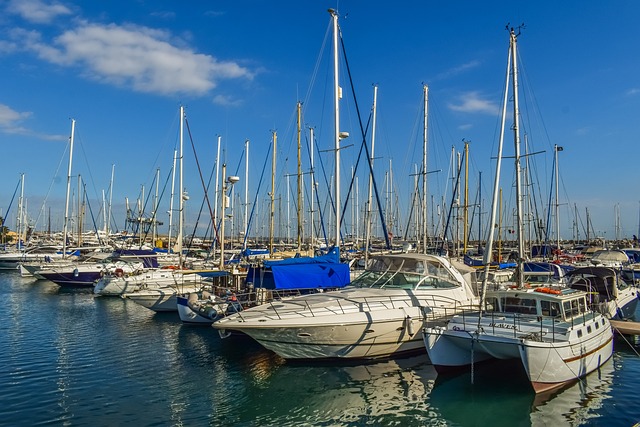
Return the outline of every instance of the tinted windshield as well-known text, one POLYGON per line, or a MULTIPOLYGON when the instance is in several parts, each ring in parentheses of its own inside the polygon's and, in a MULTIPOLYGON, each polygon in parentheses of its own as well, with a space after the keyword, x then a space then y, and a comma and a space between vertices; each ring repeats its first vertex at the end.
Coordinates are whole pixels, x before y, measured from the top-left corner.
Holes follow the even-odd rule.
POLYGON ((454 276, 442 265, 435 261, 400 258, 379 258, 374 260, 370 268, 353 281, 352 285, 358 287, 391 288, 407 289, 424 288, 449 288, 461 286, 454 276))

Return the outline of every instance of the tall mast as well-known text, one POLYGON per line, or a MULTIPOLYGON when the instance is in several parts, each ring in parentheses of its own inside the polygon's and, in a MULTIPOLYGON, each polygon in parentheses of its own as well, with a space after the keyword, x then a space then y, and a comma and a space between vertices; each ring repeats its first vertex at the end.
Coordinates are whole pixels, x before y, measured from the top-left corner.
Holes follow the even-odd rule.
POLYGON ((275 222, 275 184, 276 162, 277 140, 277 132, 273 130, 272 135, 272 141, 273 145, 272 160, 271 186, 270 199, 270 217, 269 240, 269 251, 272 256, 274 252, 273 243, 275 222))
MULTIPOLYGON (((367 207, 365 227, 366 227, 365 234, 365 265, 367 265, 371 231, 371 213, 373 182, 373 176, 370 170, 369 179, 368 192, 367 207)), ((377 96, 378 86, 374 84, 374 90, 372 110, 372 132, 371 141, 370 168, 372 169, 373 165, 375 144, 377 112, 377 96)))
POLYGON ((423 195, 422 212, 422 230, 423 254, 427 254, 427 154, 428 132, 428 86, 423 84, 424 111, 423 136, 423 147, 422 170, 422 191, 423 195))
MULTIPOLYGON (((214 229, 217 230, 218 226, 218 201, 220 196, 219 193, 220 192, 219 187, 219 166, 220 156, 221 136, 218 136, 217 139, 216 167, 215 176, 216 174, 215 181, 215 189, 214 212, 214 229)), ((220 238, 216 230, 216 235, 218 239, 220 238)), ((215 255, 215 244, 214 247, 214 257, 215 255)))
MULTIPOLYGON (((509 90, 509 80, 511 64, 511 51, 509 51, 506 75, 506 81, 504 94, 500 133, 493 190, 491 211, 487 231, 486 247, 483 258, 484 272, 482 286, 480 308, 484 308, 485 294, 492 256, 494 236, 496 228, 496 218, 498 207, 501 206, 501 192, 499 187, 502 157, 502 153, 504 142, 504 132, 506 124, 506 112, 509 90)), ((498 216, 497 228, 500 238, 502 211, 498 216)), ((501 247, 499 242, 498 247, 498 256, 500 257, 501 247)))
POLYGON ((74 143, 75 123, 76 123, 75 119, 72 119, 71 133, 70 138, 70 146, 69 159, 67 181, 66 193, 65 204, 65 212, 63 228, 63 257, 66 256, 68 226, 69 217, 68 216, 70 193, 71 176, 72 166, 73 149, 74 143))
POLYGON ((558 190, 559 186, 558 181, 559 175, 558 170, 558 152, 563 150, 563 147, 559 147, 558 144, 554 145, 555 163, 555 211, 556 225, 556 229, 557 249, 560 250, 560 235, 559 212, 559 199, 558 190))
POLYGON ((245 192, 244 197, 245 201, 244 206, 244 218, 243 229, 246 237, 243 240, 243 249, 246 249, 246 244, 248 236, 246 234, 248 231, 248 203, 249 205, 248 196, 248 185, 249 179, 248 181, 249 169, 249 141, 248 138, 245 142, 245 192))
POLYGON ((334 85, 334 131, 335 153, 335 239, 335 246, 339 248, 340 240, 340 207, 341 203, 340 192, 340 128, 339 105, 339 101, 341 97, 341 88, 339 87, 338 60, 338 13, 333 9, 328 9, 333 19, 333 33, 334 85))
POLYGON ((173 252, 172 251, 172 247, 171 242, 173 222, 173 207, 175 191, 175 176, 177 157, 177 150, 174 150, 173 162, 172 169, 172 179, 171 192, 169 214, 169 220, 168 233, 167 248, 169 253, 173 252))
POLYGON ((19 202, 19 206, 17 220, 17 227, 19 239, 18 244, 22 250, 26 242, 26 230, 24 222, 25 218, 24 195, 24 190, 25 174, 21 172, 20 176, 21 190, 19 202))
POLYGON ((298 205, 297 214, 297 253, 300 253, 302 246, 303 225, 302 194, 302 180, 301 157, 301 102, 297 102, 297 107, 297 207, 298 205))
POLYGON ((179 266, 182 267, 182 251, 183 247, 184 209, 185 194, 183 186, 183 138, 185 114, 183 105, 180 108, 180 143, 179 166, 179 226, 177 246, 179 253, 179 266))
POLYGON ((311 183, 310 210, 310 247, 313 251, 310 253, 315 253, 314 248, 315 231, 314 220, 315 183, 314 168, 314 129, 310 126, 310 163, 311 169, 310 173, 311 183))
POLYGON ((510 44, 512 57, 513 75, 512 86, 513 84, 513 117, 514 121, 513 125, 515 152, 516 193, 516 199, 518 254, 518 261, 516 269, 516 284, 521 287, 523 278, 522 265, 522 261, 525 257, 524 248, 523 210, 522 205, 521 161, 520 144, 519 121, 518 86, 517 54, 516 52, 517 36, 513 28, 510 30, 510 44))
POLYGON ((154 206, 152 218, 153 224, 152 222, 153 228, 153 238, 152 236, 153 244, 152 242, 154 248, 156 246, 157 234, 157 214, 158 210, 159 190, 160 168, 157 168, 156 175, 156 185, 154 201, 154 206))
POLYGON ((109 201, 107 218, 106 225, 106 231, 107 239, 110 232, 110 224, 111 216, 112 204, 113 188, 114 180, 115 164, 112 164, 112 168, 109 194, 109 201))
POLYGON ((468 182, 469 148, 469 141, 464 140, 464 146, 465 170, 464 193, 463 221, 463 250, 465 254, 468 247, 468 209, 469 205, 468 192, 468 182))

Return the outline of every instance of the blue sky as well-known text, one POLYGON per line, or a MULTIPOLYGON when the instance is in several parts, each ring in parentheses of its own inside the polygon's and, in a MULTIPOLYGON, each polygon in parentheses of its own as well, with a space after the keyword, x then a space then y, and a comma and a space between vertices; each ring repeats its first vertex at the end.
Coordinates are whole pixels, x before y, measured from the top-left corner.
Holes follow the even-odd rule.
MULTIPOLYGON (((83 176, 94 216, 99 215, 102 192, 108 189, 113 164, 115 169, 113 211, 119 228, 124 228, 124 199, 134 206, 142 191, 155 193, 154 177, 159 167, 162 186, 167 179, 178 139, 178 106, 185 105, 190 134, 185 136, 185 187, 191 197, 186 208, 189 224, 195 223, 204 193, 191 146, 192 139, 205 182, 214 166, 217 136, 222 137, 222 156, 231 173, 241 175, 239 190, 244 193, 244 164, 237 173, 245 140, 250 140, 249 194, 252 203, 274 129, 278 134, 277 177, 281 223, 286 221, 286 205, 294 212, 295 195, 286 196, 286 175, 296 172, 296 102, 303 101, 303 132, 314 126, 325 166, 331 170, 331 79, 328 7, 337 8, 359 110, 366 125, 371 109, 374 83, 379 87, 375 171, 381 194, 392 178, 398 211, 396 234, 405 228, 415 165, 421 162, 422 84, 429 85, 429 171, 441 170, 429 175, 429 196, 450 203, 450 150, 463 150, 463 140, 470 141, 469 201, 475 201, 481 171, 484 219, 486 223, 495 155, 509 39, 506 25, 526 24, 518 40, 523 125, 530 152, 543 152, 531 157, 533 184, 545 220, 553 169, 553 144, 564 147, 559 159, 561 237, 570 239, 577 211, 580 237, 584 237, 588 210, 593 233, 610 238, 638 233, 640 195, 635 188, 640 93, 637 20, 640 4, 632 1, 595 2, 515 1, 399 2, 355 1, 328 2, 188 1, 111 1, 107 2, 0 0, 0 81, 0 139, 4 160, 0 173, 0 205, 4 216, 22 172, 29 215, 41 230, 46 222, 40 213, 51 208, 53 217, 63 217, 71 117, 76 120, 73 174, 83 176)), ((342 153, 343 195, 360 147, 356 105, 342 64, 342 128, 352 135, 342 153)), ((513 199, 511 163, 505 160, 502 182, 506 211, 513 199)), ((258 195, 257 224, 265 224, 268 178, 258 195)), ((359 195, 364 198, 366 171, 360 167, 359 195)), ((508 134, 505 155, 514 153, 508 134)), ((306 150, 302 169, 309 169, 306 150)), ((165 195, 161 212, 169 210, 165 195)))

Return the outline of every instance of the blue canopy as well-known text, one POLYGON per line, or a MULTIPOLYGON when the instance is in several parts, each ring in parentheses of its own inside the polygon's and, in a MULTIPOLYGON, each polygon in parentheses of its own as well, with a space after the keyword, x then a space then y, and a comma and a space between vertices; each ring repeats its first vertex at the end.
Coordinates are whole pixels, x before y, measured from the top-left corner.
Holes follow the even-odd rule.
POLYGON ((337 247, 326 255, 315 257, 305 257, 289 258, 277 261, 265 261, 262 267, 250 268, 247 275, 247 282, 253 283, 255 288, 276 289, 305 289, 338 288, 344 287, 350 283, 350 274, 349 265, 338 262, 339 254, 337 247))

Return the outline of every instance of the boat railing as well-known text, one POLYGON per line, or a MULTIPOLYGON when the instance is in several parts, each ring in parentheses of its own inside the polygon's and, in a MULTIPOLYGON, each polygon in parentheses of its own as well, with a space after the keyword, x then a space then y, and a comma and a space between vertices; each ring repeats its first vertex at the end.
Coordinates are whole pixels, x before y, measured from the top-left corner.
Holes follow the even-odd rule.
POLYGON ((537 315, 509 312, 487 311, 480 313, 477 306, 461 308, 450 326, 454 329, 468 331, 475 334, 489 333, 495 335, 505 336, 505 331, 509 330, 513 338, 542 342, 549 342, 566 341, 568 330, 578 325, 578 323, 585 324, 590 318, 587 312, 566 321, 558 317, 537 315))
POLYGON ((421 296, 411 295, 397 296, 390 295, 388 296, 377 296, 354 299, 348 298, 337 298, 330 303, 319 305, 312 304, 308 299, 301 303, 289 302, 286 311, 284 305, 278 303, 283 301, 270 301, 264 311, 272 312, 279 319, 294 316, 311 317, 324 316, 328 314, 337 315, 378 310, 387 310, 406 309, 412 307, 417 307, 421 319, 440 319, 444 317, 452 317, 464 306, 460 301, 453 298, 437 295, 429 295, 421 296), (294 308, 297 303, 298 307, 294 308))

